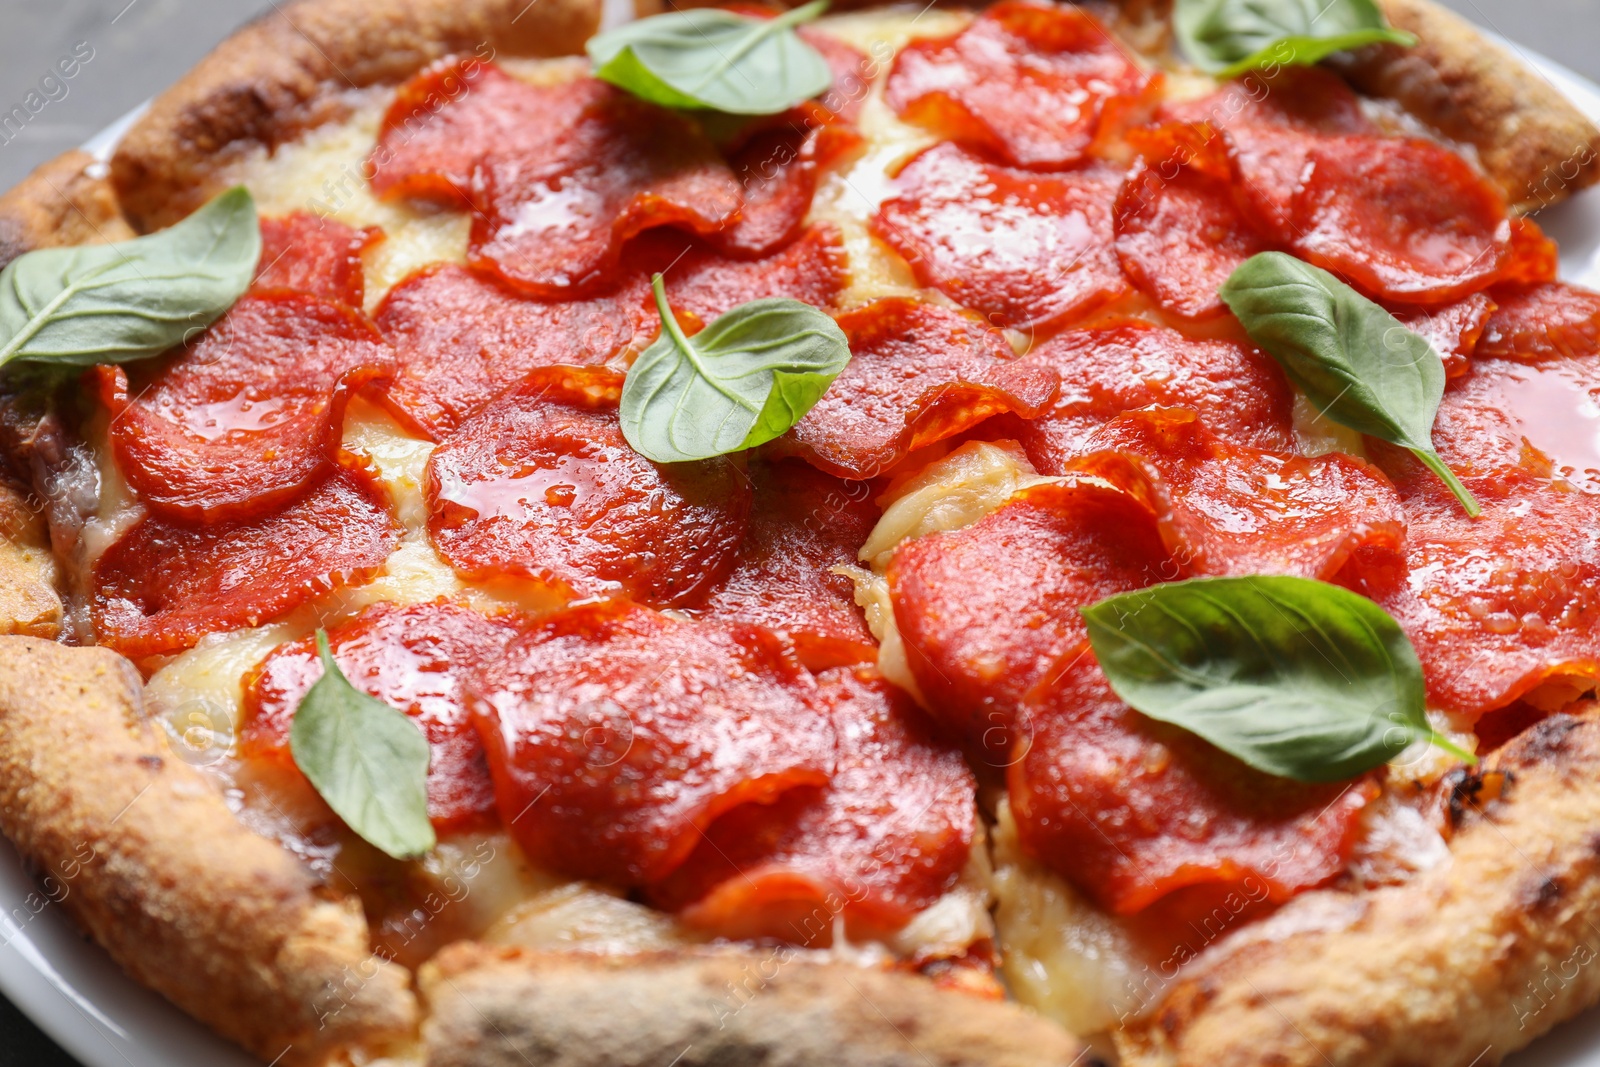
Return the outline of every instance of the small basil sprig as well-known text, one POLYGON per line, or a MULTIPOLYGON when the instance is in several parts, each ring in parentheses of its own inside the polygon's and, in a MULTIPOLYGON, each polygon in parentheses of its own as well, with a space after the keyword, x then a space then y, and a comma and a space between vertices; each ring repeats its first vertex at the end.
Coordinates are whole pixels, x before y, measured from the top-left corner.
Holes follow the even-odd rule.
POLYGON ((256 209, 248 190, 235 186, 169 229, 125 242, 38 250, 23 254, 0 271, 0 367, 15 360, 76 366, 126 361, 158 354, 186 340, 226 312, 252 282, 261 247, 256 209))
POLYGON ((1409 450, 1448 486, 1470 517, 1481 514, 1477 501, 1433 449, 1431 435, 1446 380, 1441 358, 1429 342, 1400 323, 1393 315, 1323 270, 1284 253, 1268 252, 1255 255, 1236 268, 1218 292, 1255 342, 1269 352, 1321 413, 1343 425, 1409 450))
POLYGON ((332 809, 359 836, 393 858, 402 859, 423 855, 434 847, 437 838, 428 817, 426 781, 430 752, 428 740, 408 716, 352 686, 332 657, 326 632, 318 629, 315 640, 324 673, 303 697, 294 715, 290 732, 291 751, 296 764, 332 809))
POLYGON ((620 402, 621 428, 632 449, 657 462, 692 461, 750 448, 776 438, 793 426, 821 397, 850 359, 847 337, 830 316, 810 305, 788 298, 763 299, 743 304, 723 315, 691 339, 684 334, 668 305, 662 275, 656 274, 652 284, 663 331, 637 359, 627 374, 620 402))
POLYGON ((1392 43, 1410 47, 1418 42, 1412 34, 1389 27, 1373 0, 1178 0, 1173 14, 1174 30, 1186 53, 1196 64, 1222 78, 1230 78, 1250 70, 1269 66, 1312 65, 1335 53, 1376 43, 1392 43))
POLYGON ((1113 596, 1081 610, 1097 660, 1117 695, 1146 716, 1189 730, 1260 771, 1312 783, 1350 778, 1390 759, 1421 737, 1473 764, 1477 760, 1434 731, 1425 717, 1423 672, 1411 642, 1394 619, 1372 601, 1339 587, 1310 579, 1282 576, 1192 579, 1113 596))
POLYGON ((666 13, 625 24, 588 40, 587 51, 595 67, 595 75, 647 101, 674 108, 712 110, 745 115, 777 114, 826 91, 832 83, 832 74, 823 56, 794 33, 794 28, 823 14, 829 0, 816 0, 772 19, 754 18, 712 8, 666 13))

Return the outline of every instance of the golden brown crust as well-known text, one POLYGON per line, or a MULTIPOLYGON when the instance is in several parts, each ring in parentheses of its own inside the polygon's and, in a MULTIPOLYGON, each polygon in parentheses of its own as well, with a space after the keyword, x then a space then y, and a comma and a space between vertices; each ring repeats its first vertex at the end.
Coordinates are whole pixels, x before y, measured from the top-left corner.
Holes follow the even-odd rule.
POLYGON ((1266 1064, 1276 1067, 1458 1067, 1495 1062, 1600 999, 1600 864, 1600 723, 1558 714, 1522 735, 1494 763, 1513 777, 1505 799, 1469 810, 1447 861, 1407 884, 1358 896, 1316 892, 1297 899, 1260 927, 1243 933, 1188 969, 1157 1010, 1116 1035, 1126 1067, 1201 1067, 1266 1064))
POLYGON ((297 0, 274 8, 223 42, 180 81, 156 99, 148 113, 125 136, 112 159, 112 178, 128 218, 143 233, 180 219, 217 192, 222 172, 252 149, 275 147, 311 126, 341 116, 347 93, 374 85, 397 83, 440 57, 463 51, 482 55, 547 56, 577 52, 599 23, 599 0, 314 0, 297 0))
POLYGON ((24 252, 37 248, 102 243, 127 239, 135 235, 120 212, 117 199, 102 167, 86 152, 73 149, 40 166, 15 187, 0 196, 0 268, 24 252))
POLYGON ((793 951, 605 957, 533 952, 464 943, 449 947, 421 971, 418 981, 430 1011, 423 1027, 429 1067, 643 1067, 754 1064, 775 1067, 1067 1067, 1083 1058, 1084 1048, 1062 1030, 1011 1003, 982 1000, 944 991, 919 976, 799 958, 793 951))
POLYGON ((63 617, 63 605, 55 586, 56 571, 41 510, 30 496, 0 481, 0 635, 20 635, 50 639, 59 636, 63 617))
POLYGON ((305 868, 283 849, 241 827, 211 784, 173 756, 141 716, 140 680, 130 663, 106 649, 72 648, 23 637, 0 638, 0 828, 32 865, 65 887, 58 900, 133 977, 258 1055, 284 1063, 314 1063, 327 1050, 351 1041, 414 1030, 416 1009, 404 970, 371 957, 359 904, 326 896, 305 868))
POLYGON ((1547 80, 1500 45, 1488 40, 1475 25, 1429 0, 1379 0, 1389 23, 1416 35, 1420 42, 1413 49, 1376 45, 1338 61, 1342 70, 1357 87, 1371 94, 1394 99, 1408 111, 1455 142, 1473 145, 1486 172, 1500 185, 1510 203, 1527 212, 1555 202, 1600 180, 1600 129, 1547 80))

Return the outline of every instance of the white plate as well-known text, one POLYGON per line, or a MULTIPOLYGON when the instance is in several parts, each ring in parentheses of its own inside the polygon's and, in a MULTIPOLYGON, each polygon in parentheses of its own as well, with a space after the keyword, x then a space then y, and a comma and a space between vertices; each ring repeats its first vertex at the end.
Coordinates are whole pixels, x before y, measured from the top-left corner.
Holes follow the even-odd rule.
MULTIPOLYGON (((256 1061, 217 1037, 162 998, 128 979, 97 945, 83 939, 55 902, 38 905, 49 898, 26 873, 9 841, 0 838, 0 982, 0 991, 87 1067, 260 1067, 256 1061)), ((1538 221, 1560 244, 1563 277, 1600 289, 1600 188, 1595 188, 1539 214, 1538 221)), ((1598 1009, 1570 1022, 1507 1062, 1513 1067, 1600 1067, 1600 1013, 1598 1009)), ((1600 87, 1548 59, 1507 43, 1599 123, 1600 87)), ((85 146, 104 159, 142 108, 118 121, 85 146)), ((607 24, 625 19, 631 8, 630 0, 606 0, 607 24)))

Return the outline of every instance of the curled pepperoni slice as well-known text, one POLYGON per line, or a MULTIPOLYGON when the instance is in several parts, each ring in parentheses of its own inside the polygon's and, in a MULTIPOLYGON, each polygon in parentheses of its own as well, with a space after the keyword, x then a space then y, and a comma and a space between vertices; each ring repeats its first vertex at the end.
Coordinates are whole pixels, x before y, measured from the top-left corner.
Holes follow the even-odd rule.
POLYGON ((503 822, 533 860, 570 874, 630 885, 660 881, 686 860, 714 819, 744 803, 769 803, 794 786, 825 786, 835 769, 835 730, 814 683, 775 636, 755 626, 675 620, 621 600, 577 607, 552 616, 514 641, 503 656, 483 666, 468 686, 469 705, 485 741, 503 822))
POLYGON ((1233 199, 1229 184, 1192 167, 1170 169, 1159 166, 1138 168, 1125 182, 1114 206, 1115 249, 1124 271, 1134 285, 1171 313, 1190 319, 1211 318, 1227 310, 1216 292, 1243 260, 1270 247, 1243 218, 1233 199))
POLYGON ((1450 495, 1425 489, 1406 494, 1408 531, 1405 567, 1374 566, 1346 580, 1353 588, 1382 605, 1408 632, 1422 661, 1431 704, 1474 716, 1505 706, 1551 679, 1574 679, 1580 691, 1600 682, 1600 496, 1570 490, 1524 474, 1503 476, 1498 496, 1490 496, 1477 481, 1469 483, 1484 509, 1479 519, 1468 519, 1450 495))
POLYGON ((533 295, 554 298, 582 295, 606 285, 619 264, 624 241, 649 227, 675 226, 702 233, 722 229, 736 218, 742 202, 737 182, 706 136, 690 120, 590 78, 545 87, 518 82, 489 65, 432 68, 403 89, 386 117, 372 164, 374 189, 382 196, 423 196, 452 203, 463 198, 475 209, 469 251, 472 264, 533 295), (416 99, 445 94, 444 83, 453 78, 465 88, 431 113, 416 99))
POLYGON ((376 324, 395 349, 398 370, 385 390, 386 405, 417 429, 438 440, 529 371, 540 366, 601 364, 625 350, 648 342, 658 328, 646 318, 644 283, 637 279, 615 294, 582 300, 546 302, 527 299, 474 272, 450 263, 416 273, 392 288, 375 314, 376 324))
POLYGON ((915 156, 894 179, 895 195, 884 201, 872 224, 875 233, 908 260, 917 279, 1002 326, 1022 328, 1058 324, 1123 294, 1129 289, 1113 246, 1112 205, 1121 184, 1121 176, 1101 167, 1059 175, 1044 175, 987 163, 950 144, 939 144, 915 156))
POLYGON ((757 624, 789 637, 801 661, 813 670, 875 660, 878 648, 854 599, 854 586, 849 578, 832 572, 834 567, 854 564, 879 515, 869 484, 838 479, 796 461, 784 461, 752 470, 754 492, 749 531, 731 573, 707 600, 703 617, 736 620, 757 624))
POLYGON ((1115 697, 1091 654, 1084 654, 1031 695, 1025 715, 1030 746, 1007 773, 1011 803, 1023 849, 1083 889, 1096 903, 1117 915, 1137 913, 1185 886, 1220 885, 1256 899, 1278 902, 1334 879, 1344 868, 1356 838, 1361 810, 1378 792, 1369 778, 1350 783, 1307 784, 1258 772, 1186 731, 1144 718, 1115 697))
POLYGON ((1432 308, 1397 304, 1389 309, 1407 327, 1425 338, 1442 357, 1447 377, 1456 377, 1464 373, 1496 305, 1485 293, 1475 293, 1459 301, 1432 308))
POLYGON ((868 667, 832 670, 818 677, 819 696, 831 715, 839 745, 835 773, 829 785, 793 788, 770 804, 744 804, 717 819, 682 866, 649 892, 653 903, 680 912, 687 924, 730 938, 774 937, 817 948, 832 944, 833 913, 841 914, 854 937, 881 935, 898 929, 952 886, 968 858, 976 828, 975 782, 958 751, 935 739, 915 704, 868 667))
POLYGON ((1019 437, 1032 463, 1043 473, 1065 472, 1073 456, 1082 455, 1093 432, 1122 412, 1152 405, 1189 408, 1197 412, 1210 430, 1227 441, 1280 453, 1295 450, 1292 428, 1293 393, 1272 359, 1250 346, 1223 340, 1196 340, 1169 329, 1131 320, 1061 334, 1040 344, 1024 358, 1059 371, 1062 389, 1046 414, 1019 427, 1019 437))
POLYGON ((98 641, 134 659, 192 648, 205 634, 259 625, 338 587, 362 583, 380 570, 399 536, 379 489, 362 474, 339 470, 294 502, 273 513, 248 521, 224 523, 202 529, 189 529, 152 516, 139 521, 99 557, 92 570, 91 617, 98 641))
POLYGON ((886 102, 906 120, 936 128, 951 138, 993 153, 1012 165, 1041 169, 1061 169, 1080 163, 1117 109, 1111 105, 1142 95, 1151 80, 1093 17, 1080 9, 1006 0, 990 7, 961 32, 949 37, 914 41, 898 53, 884 89, 886 102))
POLYGON ((849 341, 852 359, 819 402, 771 450, 778 455, 800 455, 827 472, 848 478, 873 478, 885 472, 912 450, 959 433, 996 414, 1010 411, 1029 419, 1038 414, 1056 393, 1056 379, 1050 370, 1014 360, 1002 335, 969 318, 942 307, 893 297, 875 302, 837 317, 849 341))
POLYGON ((1307 259, 1380 298, 1433 304, 1457 299, 1489 284, 1499 273, 1510 246, 1510 230, 1504 199, 1457 154, 1421 138, 1324 137, 1310 150, 1308 175, 1293 200, 1294 248, 1307 259))
POLYGON ((1536 223, 1525 217, 1515 217, 1511 220, 1511 239, 1510 250, 1503 264, 1497 283, 1504 285, 1535 285, 1556 281, 1559 269, 1559 250, 1555 242, 1546 236, 1536 223))
POLYGON ((1337 453, 1309 459, 1227 443, 1211 433, 1191 410, 1151 409, 1121 415, 1092 436, 1086 446, 1097 451, 1074 462, 1073 469, 1105 478, 1156 504, 1153 515, 1173 556, 1198 575, 1286 574, 1325 579, 1334 575, 1358 549, 1371 554, 1400 552, 1406 528, 1399 498, 1389 480, 1365 462, 1337 453))
POLYGON ((1480 355, 1534 360, 1557 356, 1585 356, 1600 352, 1600 293, 1558 282, 1523 288, 1497 288, 1493 295, 1497 306, 1487 325, 1475 351, 1480 355))
POLYGON ((384 237, 377 226, 357 230, 331 219, 322 219, 304 212, 294 212, 284 217, 260 219, 262 250, 254 286, 258 290, 289 289, 341 303, 353 308, 361 309, 364 294, 363 251, 384 237))
POLYGON ((629 257, 639 267, 638 284, 641 306, 647 306, 653 338, 659 316, 647 289, 650 273, 663 271, 670 304, 678 310, 690 312, 706 323, 745 302, 771 297, 787 297, 824 308, 835 305, 848 280, 848 264, 838 230, 829 224, 809 226, 798 239, 764 258, 743 261, 719 255, 680 235, 659 230, 630 244, 629 257))
POLYGON ((456 571, 468 579, 517 576, 569 596, 624 595, 658 605, 683 605, 702 597, 732 566, 747 527, 751 495, 747 480, 730 458, 658 466, 626 445, 614 408, 621 377, 604 371, 553 368, 532 374, 463 424, 429 459, 425 488, 432 542, 456 571))
POLYGON ((984 765, 1004 768, 1014 756, 1014 714, 1024 694, 1084 644, 1087 631, 1076 609, 1112 594, 1184 576, 1180 567, 1170 560, 1150 515, 1150 504, 1098 478, 1074 476, 1060 484, 1043 484, 1014 495, 1008 503, 969 528, 929 535, 901 545, 886 571, 894 614, 911 672, 933 713, 984 765))
POLYGON ((159 363, 129 369, 99 368, 102 395, 111 412, 110 440, 123 474, 154 513, 190 524, 214 524, 266 515, 285 505, 331 468, 341 434, 344 406, 351 391, 392 372, 392 354, 372 326, 349 308, 307 295, 278 291, 244 297, 194 344, 159 363))
MULTIPOLYGON (((427 779, 429 817, 439 829, 457 829, 481 824, 494 818, 495 801, 483 747, 466 709, 462 686, 466 674, 499 657, 518 630, 508 622, 491 619, 445 602, 403 607, 380 603, 328 631, 330 648, 342 672, 355 686, 415 719, 429 741, 431 753, 427 779)), ((245 719, 240 731, 240 750, 245 757, 293 765, 288 733, 300 701, 323 673, 312 636, 278 646, 243 678, 245 719)))
POLYGON ((751 256, 763 255, 794 239, 802 229, 818 183, 819 172, 862 147, 864 139, 849 126, 825 125, 813 131, 778 128, 755 135, 728 160, 742 187, 743 206, 737 222, 707 238, 710 243, 728 255, 751 256))

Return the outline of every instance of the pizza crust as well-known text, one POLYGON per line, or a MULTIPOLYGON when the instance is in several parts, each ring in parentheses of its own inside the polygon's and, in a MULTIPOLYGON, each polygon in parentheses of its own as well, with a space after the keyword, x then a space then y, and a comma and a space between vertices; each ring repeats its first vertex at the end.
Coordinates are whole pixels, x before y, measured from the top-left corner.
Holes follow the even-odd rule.
POLYGON ((24 252, 38 248, 116 242, 136 236, 122 215, 115 192, 106 177, 105 168, 86 152, 73 149, 38 167, 27 178, 0 197, 0 268, 24 252))
POLYGON ((1470 788, 1458 789, 1464 822, 1452 841, 1450 860, 1402 885, 1356 896, 1321 891, 1297 898, 1265 922, 1226 941, 1183 973, 1155 1011, 1116 1034, 1125 1067, 1176 1067, 1268 1063, 1281 1067, 1391 1067, 1425 1063, 1446 1067, 1494 1063, 1600 999, 1600 886, 1600 725, 1591 702, 1583 718, 1559 714, 1528 730, 1494 757, 1486 769, 1509 776, 1505 799, 1479 804, 1470 788))
POLYGON ((915 975, 802 959, 797 949, 778 947, 765 952, 675 953, 614 957, 532 952, 464 943, 447 948, 421 970, 418 982, 430 1012, 422 1028, 430 1067, 644 1067, 761 1064, 765 1067, 1067 1067, 1085 1057, 1084 1047, 1064 1031, 1013 1004, 950 993, 915 975))
POLYGON ((284 1063, 321 1063, 332 1049, 405 1037, 415 1029, 416 1006, 405 970, 370 955, 367 925, 356 900, 331 897, 287 851, 242 827, 212 784, 174 755, 143 715, 140 678, 130 663, 108 649, 67 647, 29 637, 0 637, 0 828, 41 875, 56 882, 55 898, 131 976, 259 1056, 284 1063))

